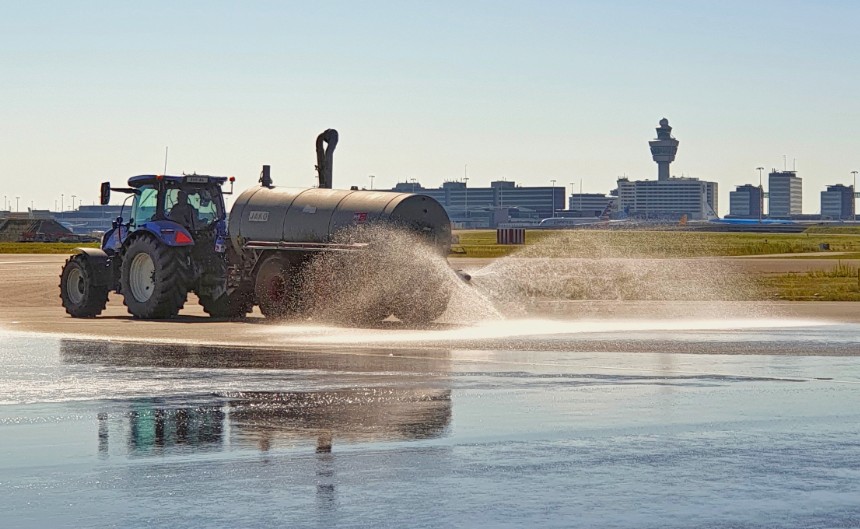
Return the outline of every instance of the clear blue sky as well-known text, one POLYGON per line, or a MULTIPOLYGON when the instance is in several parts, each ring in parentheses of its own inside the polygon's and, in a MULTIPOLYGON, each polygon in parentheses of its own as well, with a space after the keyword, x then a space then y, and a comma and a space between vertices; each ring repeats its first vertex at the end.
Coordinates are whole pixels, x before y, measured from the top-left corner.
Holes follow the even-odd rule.
POLYGON ((368 175, 376 175, 375 187, 386 187, 413 177, 431 188, 462 177, 467 163, 470 187, 503 178, 527 185, 583 183, 585 192, 608 192, 621 174, 637 179, 657 178, 647 145, 660 118, 668 117, 681 144, 672 172, 720 182, 720 212, 728 209, 728 192, 741 183, 757 182, 756 166, 782 168, 784 154, 804 180, 804 211, 819 212, 819 193, 826 184, 851 183, 851 170, 860 169, 860 3, 852 1, 567 1, 227 2, 6 2, 0 20, 0 117, 4 131, 0 153, 0 195, 21 196, 20 207, 52 208, 62 194, 91 204, 103 179, 119 183, 132 174, 162 172, 165 145, 169 147, 168 173, 193 172, 237 176, 239 189, 255 184, 262 163, 271 163, 276 184, 306 186, 314 184, 314 137, 325 128, 336 127, 342 137, 335 156, 335 185, 369 185, 368 175))

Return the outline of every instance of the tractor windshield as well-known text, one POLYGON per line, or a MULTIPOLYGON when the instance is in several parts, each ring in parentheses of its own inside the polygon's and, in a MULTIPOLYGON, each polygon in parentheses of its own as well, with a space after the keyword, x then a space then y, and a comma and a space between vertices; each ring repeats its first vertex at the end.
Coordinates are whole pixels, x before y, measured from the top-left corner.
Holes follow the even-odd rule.
POLYGON ((136 225, 141 225, 154 219, 157 208, 158 191, 154 186, 148 185, 140 187, 140 194, 136 196, 133 205, 132 217, 136 225))
POLYGON ((223 216, 223 206, 220 188, 216 186, 187 186, 175 187, 171 186, 166 189, 164 204, 164 216, 181 224, 193 230, 205 228, 223 216))

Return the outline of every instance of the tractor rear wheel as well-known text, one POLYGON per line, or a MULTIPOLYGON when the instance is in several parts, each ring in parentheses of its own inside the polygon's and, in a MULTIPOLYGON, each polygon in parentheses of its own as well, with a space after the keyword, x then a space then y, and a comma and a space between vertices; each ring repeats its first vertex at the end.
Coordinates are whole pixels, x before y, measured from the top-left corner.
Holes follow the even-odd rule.
POLYGON ((105 309, 108 298, 108 287, 104 285, 96 285, 93 268, 84 254, 78 254, 69 258, 64 265, 60 278, 60 298, 67 313, 73 317, 84 318, 91 318, 97 316, 105 309))
POLYGON ((263 315, 268 318, 286 318, 296 315, 300 309, 296 284, 298 280, 296 266, 278 256, 269 256, 260 266, 256 275, 254 292, 258 304, 263 315))
POLYGON ((173 318, 185 304, 189 287, 188 283, 190 274, 187 259, 187 249, 170 247, 160 243, 150 236, 141 236, 134 239, 125 249, 121 269, 121 289, 128 312, 137 318, 153 319, 173 318))

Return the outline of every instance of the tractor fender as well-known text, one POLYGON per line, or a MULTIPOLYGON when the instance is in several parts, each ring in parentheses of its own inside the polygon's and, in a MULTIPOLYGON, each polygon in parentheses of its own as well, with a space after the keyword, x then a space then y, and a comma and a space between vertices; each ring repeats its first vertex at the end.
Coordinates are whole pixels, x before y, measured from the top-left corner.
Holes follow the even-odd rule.
POLYGON ((84 248, 80 247, 73 250, 79 254, 86 256, 86 261, 90 264, 93 275, 93 284, 99 286, 107 286, 112 287, 112 280, 113 274, 111 268, 111 257, 104 251, 97 248, 84 248))
POLYGON ((175 247, 186 247, 194 245, 194 239, 188 230, 181 225, 175 222, 167 220, 157 220, 144 223, 135 230, 133 234, 145 232, 150 234, 160 242, 168 246, 175 247))

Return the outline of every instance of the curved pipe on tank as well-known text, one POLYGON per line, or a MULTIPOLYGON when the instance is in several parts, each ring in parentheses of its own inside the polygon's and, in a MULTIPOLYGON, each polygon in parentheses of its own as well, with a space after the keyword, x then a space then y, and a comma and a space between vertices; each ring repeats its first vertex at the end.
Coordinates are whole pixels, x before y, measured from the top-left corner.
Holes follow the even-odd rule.
POLYGON ((333 185, 333 153, 338 141, 338 132, 334 129, 327 129, 317 137, 316 142, 317 163, 316 168, 318 174, 319 188, 331 189, 333 185))

